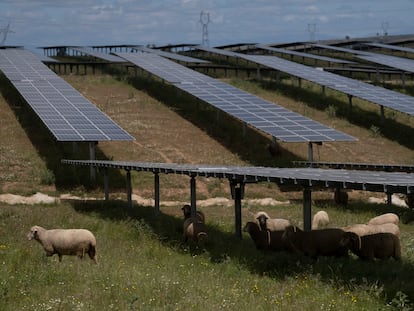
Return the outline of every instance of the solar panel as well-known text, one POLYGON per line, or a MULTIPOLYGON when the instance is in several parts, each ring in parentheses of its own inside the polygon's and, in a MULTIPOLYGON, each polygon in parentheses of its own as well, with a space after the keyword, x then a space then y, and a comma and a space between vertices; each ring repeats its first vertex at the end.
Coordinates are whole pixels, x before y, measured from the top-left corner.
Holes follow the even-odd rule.
POLYGON ((258 44, 255 46, 261 49, 262 49, 279 53, 284 54, 295 56, 298 56, 312 59, 324 61, 332 63, 353 64, 354 62, 349 61, 340 59, 322 56, 312 54, 289 50, 281 48, 276 48, 264 45, 258 44))
POLYGON ((154 54, 122 53, 117 53, 117 55, 125 59, 151 73, 173 84, 178 88, 202 100, 244 122, 259 130, 283 141, 290 142, 315 142, 338 141, 356 141, 354 137, 335 130, 298 114, 227 84, 168 60, 154 54))
POLYGON ((69 49, 76 51, 101 59, 105 60, 109 62, 116 63, 124 62, 124 60, 123 59, 111 54, 104 53, 96 51, 91 48, 83 47, 69 47, 69 49))
POLYGON ((135 139, 114 122, 94 105, 85 98, 75 89, 45 66, 38 57, 26 50, 21 49, 0 49, 0 69, 12 83, 58 141, 96 141, 119 140, 131 140, 135 139))
POLYGON ((414 49, 412 48, 405 47, 393 45, 388 44, 376 43, 364 43, 364 45, 375 47, 377 47, 387 49, 412 53, 414 53, 414 49))
MULTIPOLYGON (((217 52, 215 51, 219 49, 198 45, 200 46, 195 46, 194 49, 202 50, 203 51, 212 53, 216 53, 217 52)), ((226 50, 220 50, 221 52, 220 54, 225 56, 234 57, 238 57, 239 53, 234 52, 226 50)))
POLYGON ((175 53, 172 53, 164 51, 157 49, 153 49, 140 46, 138 46, 133 49, 135 49, 144 52, 157 54, 157 55, 176 60, 188 63, 209 63, 209 61, 199 59, 175 53))
POLYGON ((192 176, 223 178, 240 182, 273 182, 284 185, 300 185, 308 187, 323 188, 334 188, 338 186, 342 188, 348 189, 372 191, 392 193, 414 193, 414 175, 400 172, 369 171, 361 170, 328 169, 314 168, 285 168, 263 167, 226 166, 218 165, 205 165, 201 164, 195 165, 167 163, 131 162, 117 161, 98 161, 76 160, 69 160, 63 159, 62 163, 68 164, 133 170, 140 171, 151 171, 155 173, 171 173, 192 176))
POLYGON ((362 59, 379 64, 409 72, 414 73, 414 60, 403 58, 387 55, 371 53, 370 55, 362 55, 356 56, 361 59, 362 59))
POLYGON ((357 50, 346 48, 333 46, 329 45, 319 44, 310 44, 314 47, 315 47, 332 50, 342 52, 359 55, 367 55, 371 54, 370 52, 360 51, 362 50, 357 50))

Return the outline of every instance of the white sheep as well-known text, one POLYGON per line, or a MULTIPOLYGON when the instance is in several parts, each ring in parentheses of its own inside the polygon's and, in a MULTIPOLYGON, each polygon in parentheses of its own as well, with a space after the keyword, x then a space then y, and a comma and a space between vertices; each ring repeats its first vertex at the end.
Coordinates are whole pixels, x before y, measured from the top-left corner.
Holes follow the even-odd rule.
POLYGON ((357 233, 356 234, 361 237, 367 235, 386 232, 391 233, 397 236, 398 237, 400 237, 400 230, 398 226, 392 223, 388 223, 384 224, 378 225, 356 224, 341 228, 345 231, 357 233))
POLYGON ((314 215, 312 223, 312 230, 318 229, 322 227, 326 227, 329 223, 329 217, 327 212, 325 211, 319 211, 314 215))
POLYGON ((273 231, 281 231, 286 229, 287 227, 292 226, 291 222, 289 220, 281 218, 270 218, 270 217, 267 213, 263 211, 259 211, 253 216, 260 227, 260 229, 264 231, 268 230, 273 231))
POLYGON ((43 246, 47 256, 53 256, 54 254, 58 254, 60 263, 62 260, 62 255, 76 255, 83 260, 84 255, 87 253, 92 260, 97 264, 96 245, 96 238, 89 230, 83 229, 55 229, 47 230, 39 226, 32 226, 27 236, 28 240, 36 240, 43 246))
POLYGON ((368 224, 378 225, 388 223, 392 223, 396 225, 400 224, 399 223, 399 217, 397 214, 393 213, 387 213, 371 218, 368 222, 368 224))
POLYGON ((183 233, 184 241, 187 242, 189 238, 196 242, 204 240, 207 238, 207 233, 205 223, 202 221, 197 217, 190 217, 186 219, 185 218, 183 225, 183 233))

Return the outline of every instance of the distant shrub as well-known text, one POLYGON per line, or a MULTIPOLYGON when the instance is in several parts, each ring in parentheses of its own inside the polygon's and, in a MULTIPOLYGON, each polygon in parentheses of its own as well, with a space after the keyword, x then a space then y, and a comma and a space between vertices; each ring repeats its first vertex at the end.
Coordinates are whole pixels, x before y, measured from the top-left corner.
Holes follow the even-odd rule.
POLYGON ((329 117, 336 117, 337 113, 337 108, 335 106, 331 105, 329 105, 325 110, 325 111, 329 117))
POLYGON ((41 184, 46 185, 50 185, 54 184, 56 179, 55 180, 55 176, 53 172, 54 171, 52 171, 48 169, 44 169, 41 173, 40 179, 41 183, 41 184))
POLYGON ((381 133, 380 128, 374 125, 371 125, 370 130, 370 135, 373 137, 379 137, 381 133))

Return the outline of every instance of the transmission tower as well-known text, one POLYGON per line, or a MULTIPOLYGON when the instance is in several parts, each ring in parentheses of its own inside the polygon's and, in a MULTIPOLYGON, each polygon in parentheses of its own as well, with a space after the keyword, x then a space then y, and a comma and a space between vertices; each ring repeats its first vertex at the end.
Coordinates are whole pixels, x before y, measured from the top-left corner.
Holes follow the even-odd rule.
POLYGON ((204 12, 202 11, 201 10, 199 23, 203 24, 202 25, 202 46, 209 46, 208 23, 209 25, 210 21, 210 17, 208 12, 204 12))
POLYGON ((14 31, 10 30, 10 23, 8 23, 8 25, 4 28, 0 29, 0 34, 3 33, 3 38, 0 43, 0 46, 3 46, 4 45, 7 38, 7 35, 10 33, 14 33, 14 31))

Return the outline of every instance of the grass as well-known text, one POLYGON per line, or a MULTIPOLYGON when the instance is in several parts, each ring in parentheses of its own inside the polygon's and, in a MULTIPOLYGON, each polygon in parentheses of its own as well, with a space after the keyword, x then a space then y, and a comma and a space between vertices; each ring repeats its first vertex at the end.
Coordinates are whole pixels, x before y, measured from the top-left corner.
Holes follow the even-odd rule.
MULTIPOLYGON (((255 249, 250 239, 246 234, 242 240, 235 239, 229 217, 232 212, 227 210, 227 218, 221 222, 224 208, 214 207, 204 210, 208 218, 209 239, 203 247, 181 243, 181 217, 176 215, 178 207, 165 208, 157 218, 154 214, 152 208, 140 206, 129 208, 122 201, 107 202, 69 202, 48 206, 2 206, 0 210, 0 232, 3 238, 0 247, 0 272, 3 277, 0 283, 0 309, 5 310, 149 310, 289 310, 298 308, 302 310, 384 310, 403 303, 411 305, 413 283, 412 279, 414 254, 404 253, 403 262, 390 261, 369 263, 361 261, 353 256, 349 258, 321 258, 316 261, 284 253, 263 253, 255 249), (41 223, 46 227, 86 227, 94 232, 98 241, 98 266, 88 259, 81 262, 75 257, 65 256, 60 264, 57 257, 46 258, 43 250, 37 242, 25 240, 29 227, 36 223, 41 223)), ((349 210, 327 208, 328 212, 335 220, 349 217, 360 221, 374 213, 367 208, 355 215, 349 210)), ((293 219, 300 219, 301 205, 275 207, 271 213, 290 213, 293 219)), ((402 240, 406 249, 414 244, 411 225, 402 225, 402 240)), ((248 211, 243 209, 245 220, 249 217, 248 211)), ((258 208, 251 207, 250 213, 258 208)))
MULTIPOLYGON (((151 208, 136 205, 129 209, 125 204, 125 172, 110 171, 111 202, 77 201, 33 206, 0 204, 0 276, 0 310, 7 310, 276 310, 369 310, 412 309, 414 300, 413 284, 414 230, 411 224, 401 224, 403 251, 403 260, 367 263, 352 256, 346 259, 324 258, 315 261, 284 253, 269 254, 256 251, 248 235, 239 240, 234 237, 234 209, 216 205, 203 209, 207 217, 209 240, 203 247, 182 244, 180 205, 162 206, 160 217, 155 217, 151 208), (60 264, 56 257, 46 258, 40 245, 26 240, 27 231, 34 223, 46 227, 85 227, 94 232, 98 240, 99 265, 95 267, 89 259, 79 262, 78 258, 65 256, 60 264)), ((133 142, 112 142, 98 143, 97 159, 212 164, 290 166, 292 160, 307 160, 307 145, 280 143, 282 154, 275 159, 265 150, 270 138, 249 129, 243 138, 239 123, 223 114, 217 123, 216 112, 201 103, 195 106, 194 98, 176 92, 166 85, 153 81, 149 83, 142 79, 115 78, 105 74, 82 76, 68 75, 64 78, 137 139, 133 142)), ((226 79, 230 83, 358 138, 357 143, 327 143, 315 148, 315 160, 331 161, 411 164, 414 159, 412 138, 413 119, 397 113, 381 125, 375 106, 355 100, 353 114, 347 113, 347 98, 330 91, 321 99, 320 89, 304 82, 299 90, 285 81, 278 85, 265 81, 226 79)), ((102 197, 102 174, 98 174, 98 181, 95 185, 88 180, 88 169, 67 167, 60 164, 60 158, 88 158, 87 145, 74 145, 54 142, 21 100, 8 88, 4 78, 1 82, 0 112, 0 193, 31 194, 39 191, 53 195, 69 192, 81 196, 102 197)), ((288 218, 302 226, 301 191, 285 192, 272 183, 247 184, 243 204, 243 223, 251 219, 251 213, 263 208, 275 217, 288 218), (294 203, 273 207, 249 203, 248 199, 269 197, 294 203)), ((363 222, 378 214, 387 211, 404 212, 396 207, 366 203, 367 196, 384 196, 380 194, 354 191, 349 193, 350 203, 345 208, 333 205, 332 193, 315 191, 312 195, 314 211, 321 208, 329 212, 332 227, 363 222)), ((189 202, 189 179, 183 176, 160 175, 161 201, 189 202)), ((230 197, 229 183, 225 180, 197 178, 197 198, 230 197)), ((150 199, 153 195, 153 175, 146 173, 132 173, 133 193, 150 199)))

